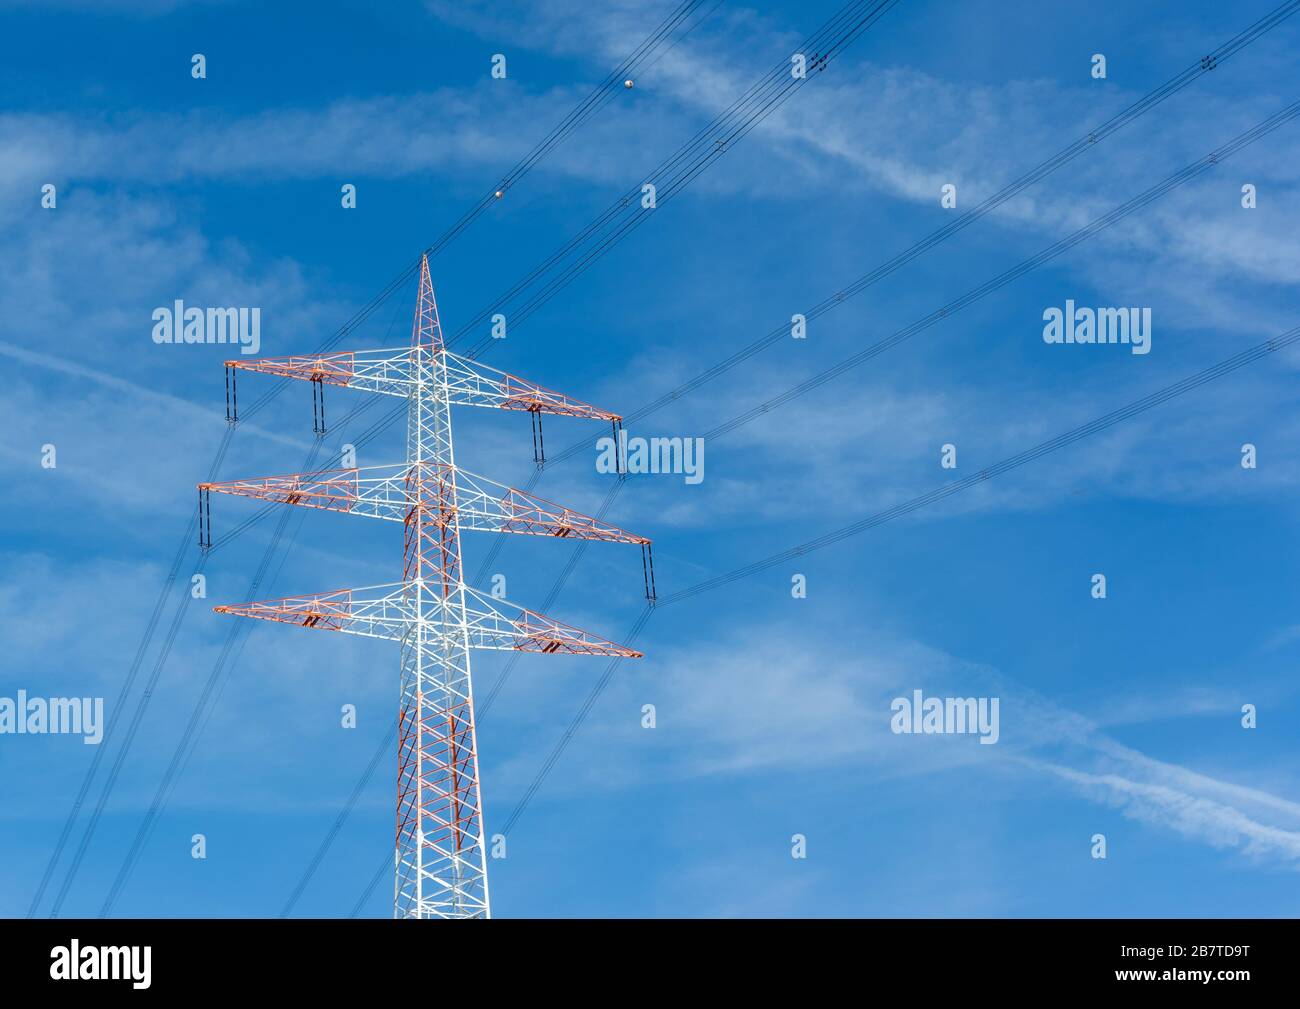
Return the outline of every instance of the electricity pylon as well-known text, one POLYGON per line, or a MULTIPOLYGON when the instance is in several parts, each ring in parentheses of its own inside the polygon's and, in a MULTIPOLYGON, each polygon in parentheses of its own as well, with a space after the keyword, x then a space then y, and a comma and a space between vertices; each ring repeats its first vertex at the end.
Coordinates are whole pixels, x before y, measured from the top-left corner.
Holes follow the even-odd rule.
POLYGON ((210 544, 210 492, 218 492, 401 522, 404 528, 403 580, 391 584, 215 607, 216 612, 395 640, 401 653, 395 852, 394 917, 474 918, 490 915, 469 649, 474 648, 639 658, 639 652, 478 591, 462 580, 461 529, 600 540, 641 545, 647 597, 654 601, 651 541, 580 513, 457 468, 454 456, 450 407, 465 405, 524 411, 532 415, 535 457, 542 460, 541 414, 606 420, 619 431, 622 417, 448 352, 443 342, 426 256, 421 265, 417 308, 410 348, 226 361, 228 417, 238 420, 234 369, 311 381, 317 432, 323 432, 323 386, 335 385, 408 398, 407 461, 397 465, 332 470, 199 485, 201 518, 210 544))

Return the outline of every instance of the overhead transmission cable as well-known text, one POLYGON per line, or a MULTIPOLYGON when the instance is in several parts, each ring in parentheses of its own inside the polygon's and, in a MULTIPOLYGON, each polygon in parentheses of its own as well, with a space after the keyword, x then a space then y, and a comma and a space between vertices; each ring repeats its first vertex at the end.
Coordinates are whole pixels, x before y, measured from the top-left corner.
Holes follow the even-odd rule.
MULTIPOLYGON (((568 136, 607 103, 622 75, 634 73, 647 62, 671 35, 699 10, 703 0, 685 0, 638 46, 636 50, 503 177, 512 186, 568 136)), ((319 351, 326 352, 366 322, 375 310, 411 279, 423 255, 435 256, 459 235, 491 205, 485 197, 472 207, 404 270, 335 332, 319 351)), ((27 916, 35 916, 59 862, 107 748, 101 745, 94 756, 31 901, 27 916)), ((124 706, 176 579, 173 573, 164 583, 119 697, 124 706)), ((262 410, 285 386, 288 380, 281 380, 259 397, 244 413, 244 420, 262 410)), ((192 542, 198 520, 192 517, 181 540, 172 568, 177 571, 192 542)), ((215 480, 234 431, 232 426, 225 433, 210 468, 208 480, 215 480)), ((693 31, 704 18, 699 18, 684 30, 693 31)), ((111 741, 113 722, 109 725, 104 743, 111 741)), ((716 2, 705 17, 718 7, 716 2)), ((494 199, 498 188, 491 190, 494 199)))
MULTIPOLYGON (((447 341, 450 347, 480 327, 494 314, 507 314, 510 326, 516 327, 656 210, 717 160, 794 93, 900 1, 896 0, 853 0, 802 43, 799 49, 816 67, 802 77, 792 72, 791 58, 785 57, 673 154, 547 258, 476 315, 467 320, 447 341), (563 270, 517 311, 507 309, 540 279, 557 267, 563 270), (654 205, 649 207, 643 198, 647 184, 655 187, 654 205)), ((494 342, 490 334, 483 337, 466 356, 478 357, 494 342)))
MULTIPOLYGON (((944 485, 925 495, 763 559, 660 598, 654 607, 647 607, 622 641, 630 648, 656 608, 697 595, 838 542, 1008 472, 1098 432, 1300 341, 1300 327, 1256 346, 1133 403, 963 479, 944 485)), ((1295 102, 1129 201, 950 304, 807 381, 715 428, 712 436, 726 433, 850 369, 1025 273, 1124 218, 1300 116, 1300 102, 1295 102)), ((517 821, 609 681, 620 660, 613 659, 506 822, 505 834, 517 821)), ((354 916, 371 895, 365 891, 353 909, 354 916)))
MULTIPOLYGON (((931 491, 817 537, 660 598, 654 607, 647 607, 622 639, 629 647, 636 641, 650 616, 664 607, 721 587, 833 545, 975 487, 1099 433, 1300 342, 1300 326, 1277 337, 1260 343, 1197 373, 1026 450, 931 491)), ((611 679, 620 659, 614 658, 610 663, 506 820, 501 832, 507 834, 518 822, 611 679)), ((354 917, 373 891, 373 884, 354 907, 354 917)))

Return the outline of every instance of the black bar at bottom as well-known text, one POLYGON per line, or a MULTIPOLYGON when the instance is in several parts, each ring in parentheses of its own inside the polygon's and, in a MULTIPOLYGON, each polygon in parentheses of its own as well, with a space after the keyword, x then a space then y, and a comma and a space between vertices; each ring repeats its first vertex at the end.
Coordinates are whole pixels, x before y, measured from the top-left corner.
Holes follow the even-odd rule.
POLYGON ((931 1005, 936 995, 963 995, 969 1004, 996 1004, 1008 996, 1130 992, 1134 999, 1161 998, 1179 1006, 1190 993, 1204 993, 1217 1004, 1236 1005, 1294 984, 1296 922, 1283 920, 1082 920, 600 921, 511 921, 501 919, 477 925, 387 920, 75 920, 0 920, 0 975, 8 1004, 19 1005, 18 993, 67 994, 95 998, 110 992, 133 999, 137 993, 231 995, 246 999, 249 992, 331 996, 335 1003, 341 991, 395 995, 403 985, 423 983, 405 977, 401 966, 426 963, 431 942, 455 943, 458 970, 494 989, 503 963, 520 977, 542 977, 577 947, 585 961, 565 983, 573 991, 607 992, 616 977, 631 978, 637 965, 652 962, 665 987, 654 1001, 667 1000, 678 981, 727 991, 730 1002, 738 992, 761 992, 767 1002, 777 986, 821 1000, 816 993, 896 991, 900 1004, 931 1005), (88 978, 87 958, 123 966, 119 980, 88 978), (696 951, 663 959, 666 946, 696 951), (483 941, 478 928, 492 929, 492 941, 483 941), (63 977, 76 965, 76 979, 63 977))

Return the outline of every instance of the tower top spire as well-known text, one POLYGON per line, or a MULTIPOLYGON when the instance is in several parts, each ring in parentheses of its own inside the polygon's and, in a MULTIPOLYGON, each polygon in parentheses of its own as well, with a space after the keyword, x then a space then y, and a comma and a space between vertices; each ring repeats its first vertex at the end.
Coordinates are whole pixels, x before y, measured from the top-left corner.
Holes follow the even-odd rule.
POLYGON ((441 353, 445 350, 441 332, 437 307, 432 285, 427 252, 421 260, 418 297, 412 336, 412 350, 424 348, 434 353, 441 353))

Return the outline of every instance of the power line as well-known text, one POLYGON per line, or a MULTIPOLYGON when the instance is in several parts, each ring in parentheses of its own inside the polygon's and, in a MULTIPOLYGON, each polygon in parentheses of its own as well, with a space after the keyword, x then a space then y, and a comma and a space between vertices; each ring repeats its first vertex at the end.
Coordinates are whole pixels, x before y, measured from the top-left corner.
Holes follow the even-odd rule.
MULTIPOLYGON (((639 71, 641 65, 658 46, 696 12, 703 0, 689 0, 680 5, 617 67, 609 73, 597 87, 554 128, 548 136, 504 175, 498 184, 491 189, 439 240, 424 250, 424 254, 432 256, 461 233, 469 224, 506 194, 513 185, 578 127, 593 116, 618 93, 628 75, 639 71)), ((699 21, 705 20, 719 4, 720 0, 699 21)), ((681 38, 698 26, 698 22, 686 29, 681 38)))
MULTIPOLYGON (((896 4, 899 0, 880 0, 862 17, 865 5, 861 3, 852 3, 843 8, 821 33, 814 35, 810 41, 819 42, 833 29, 848 29, 841 32, 840 36, 830 41, 828 51, 821 58, 823 67, 835 54, 869 26, 882 14, 896 4)), ((709 152, 709 156, 693 166, 684 174, 675 179, 667 192, 669 196, 691 180, 725 149, 725 144, 742 136, 758 121, 780 102, 769 100, 732 129, 732 133, 723 141, 723 145, 709 152)), ((368 315, 408 278, 406 273, 394 280, 381 296, 364 309, 362 318, 368 315)), ((269 392, 254 403, 253 407, 244 413, 245 419, 263 407, 283 386, 283 379, 269 392)), ((254 522, 259 520, 263 515, 254 515, 244 526, 223 538, 222 542, 228 542, 232 535, 237 535, 254 522)), ((340 331, 325 347, 335 344, 351 329, 345 326, 345 331, 340 331)), ((609 249, 617 238, 603 242, 600 254, 609 249)), ((777 69, 784 75, 788 74, 788 65, 783 62, 777 69)), ((581 270, 567 274, 566 283, 581 270)), ((105 908, 111 905, 114 895, 111 894, 105 908)), ((551 297, 558 288, 553 288, 547 298, 551 297)), ((495 190, 494 197, 503 190, 495 190)), ((141 839, 137 836, 137 848, 141 839)), ((120 877, 115 887, 120 886, 120 877)), ((127 860, 135 858, 133 853, 127 860)), ((790 80, 795 80, 792 74, 790 80)))
MULTIPOLYGON (((804 313, 806 321, 814 320, 862 292, 1044 178, 1134 121, 1291 17, 1300 7, 1300 0, 1289 0, 1161 85, 975 207, 835 293, 804 313)), ((676 402, 775 343, 789 338, 789 323, 782 325, 703 372, 628 414, 625 420, 630 425, 676 402)), ((475 583, 479 585, 504 546, 505 536, 498 534, 475 575, 475 583)), ((547 459, 551 466, 590 450, 590 442, 583 439, 547 459)), ((781 404, 770 401, 760 405, 750 417, 731 422, 737 427, 781 404)), ((531 492, 541 480, 544 471, 536 471, 523 489, 531 492)), ((714 437, 726 432, 720 428, 711 433, 714 437)))
MULTIPOLYGON (((1282 6, 1188 69, 1091 132, 1088 137, 1065 149, 963 216, 965 220, 938 231, 859 281, 852 293, 857 293, 934 244, 987 213, 999 204, 1058 168, 1081 152, 1135 119, 1215 66, 1217 62, 1236 52, 1293 14, 1300 3, 1291 2, 1282 6)), ((928 325, 972 303, 1099 231, 1108 227, 1199 174, 1212 165, 1262 137, 1294 117, 1300 110, 1297 103, 1217 149, 1202 159, 1084 228, 967 295, 938 310, 920 323, 928 325)), ((724 434, 819 385, 919 331, 924 325, 910 332, 906 330, 835 367, 775 399, 762 404, 717 428, 706 437, 724 434)), ((541 773, 543 779, 572 734, 608 680, 608 676, 603 678, 591 697, 541 773)), ((479 583, 503 543, 505 537, 499 536, 475 578, 479 583)), ((506 831, 516 821, 540 784, 538 779, 508 821, 506 831)), ((354 917, 373 891, 376 884, 373 880, 352 911, 354 917)), ((822 304, 828 309, 844 299, 842 292, 822 304)), ((530 491, 540 478, 540 469, 527 486, 530 491)), ((635 628, 637 634, 648 618, 648 612, 635 628)), ((661 406, 678 398, 673 395, 660 402, 661 406)), ((783 327, 777 331, 783 337, 789 332, 783 327)), ((496 686, 489 696, 489 705, 497 690, 496 686)), ((572 456, 574 450, 568 450, 562 457, 572 456)), ((624 640, 629 646, 635 638, 629 637, 624 640)), ((573 448, 585 448, 585 442, 573 448)), ((375 879, 382 878, 382 869, 375 879)))
MULTIPOLYGON (((793 74, 790 57, 786 57, 672 155, 550 256, 457 330, 449 342, 454 345, 495 313, 501 313, 549 271, 577 252, 578 256, 517 311, 510 311, 510 325, 518 326, 643 221, 659 205, 667 202, 783 103, 810 78, 793 74), (655 207, 646 206, 642 199, 644 185, 655 185, 655 207), (582 251, 592 236, 597 236, 595 244, 582 251)), ((841 9, 802 44, 799 51, 819 54, 816 74, 900 0, 855 0, 841 9)), ((480 356, 494 341, 487 335, 467 355, 480 356)))
MULTIPOLYGON (((777 554, 661 598, 658 605, 667 605, 721 586, 837 542, 990 479, 1090 435, 1294 343, 1300 336, 1300 328, 1250 349, 1200 373, 1057 438, 903 504, 777 554)), ((921 320, 772 399, 741 414, 706 434, 705 438, 725 434, 858 365, 991 292, 1132 213, 1300 115, 1300 102, 1294 103, 1106 215, 921 320)), ((571 736, 571 726, 506 824, 514 824, 571 736)), ((608 679, 603 677, 580 712, 579 725, 608 679)), ((638 634, 648 614, 634 628, 638 634)))
POLYGON ((722 575, 716 576, 664 597, 659 604, 667 605, 719 587, 797 557, 805 555, 947 498, 1104 430, 1287 347, 1300 340, 1300 326, 1277 337, 1256 345, 1202 371, 1016 455, 984 468, 976 473, 864 519, 722 575))
MULTIPOLYGON (((622 75, 637 70, 701 5, 702 0, 688 0, 674 9, 649 37, 574 110, 505 175, 508 185, 514 185, 579 126, 587 121, 607 103, 622 75)), ((352 317, 321 347, 320 353, 330 349, 361 326, 384 302, 411 280, 422 255, 435 255, 462 233, 490 205, 485 198, 469 210, 352 317)), ((197 525, 197 518, 190 518, 173 562, 172 573, 164 583, 119 696, 119 706, 124 706, 157 627, 162 609, 175 581, 175 573, 186 555, 197 525)), ((35 915, 62 855, 100 765, 106 746, 97 748, 29 907, 28 918, 35 915)), ((282 381, 269 389, 244 412, 244 419, 248 419, 266 406, 285 387, 282 381)), ((209 480, 215 479, 233 433, 233 426, 227 429, 209 470, 209 480)), ((692 31, 718 7, 717 2, 707 13, 685 30, 692 31)), ((175 625, 178 630, 185 604, 183 599, 175 625)), ((106 744, 112 734, 112 723, 106 731, 106 744)))
MULTIPOLYGON (((1053 173, 1165 101, 1291 17, 1300 7, 1300 0, 1289 0, 1178 74, 977 205, 802 313, 807 321, 813 321, 871 287, 1053 173)), ((687 381, 629 413, 624 420, 629 425, 675 403, 713 379, 774 344, 789 339, 791 325, 787 322, 687 381)), ((548 464, 557 464, 589 450, 589 442, 583 440, 548 458, 548 464)))
MULTIPOLYGON (((705 438, 718 438, 779 407, 906 340, 1010 282, 1173 190, 1295 115, 1284 109, 1277 122, 1267 122, 1244 134, 1098 220, 992 280, 850 358, 704 433, 705 438)), ((1292 0, 1225 44, 1212 55, 1171 80, 1089 134, 1101 139, 1168 97, 1176 81, 1179 89, 1195 77, 1187 77, 1203 64, 1211 68, 1293 14, 1300 5, 1300 0, 1292 0)), ((789 338, 789 325, 780 327, 692 379, 626 416, 630 424, 674 403, 706 383, 779 340, 789 338)), ((898 267, 952 234, 944 227, 808 311, 806 319, 814 319, 893 272, 898 267)), ((1065 149, 1001 192, 1017 192, 1048 174, 1043 166, 1065 164, 1061 157, 1092 145, 1086 138, 1065 149)), ((479 583, 504 546, 505 535, 498 535, 476 573, 475 584, 479 583)), ((588 450, 590 443, 584 439, 547 460, 552 466, 588 450)), ((993 208, 989 202, 1000 198, 1000 193, 966 214, 982 216, 993 208)), ((544 472, 538 469, 523 488, 531 492, 540 481, 544 472)), ((965 226, 960 219, 948 227, 965 226)))
MULTIPOLYGON (((655 610, 724 586, 833 545, 979 485, 1106 430, 1300 341, 1300 326, 1278 336, 1254 346, 1182 380, 961 479, 797 545, 661 598, 653 609, 648 608, 630 630, 626 642, 631 645, 655 610)), ((593 688, 575 718, 543 764, 508 819, 502 833, 508 833, 522 815, 612 677, 617 661, 611 661, 604 676, 593 688)), ((367 891, 356 906, 361 907, 369 896, 367 891)))
MULTIPOLYGON (((105 784, 52 907, 51 916, 56 917, 76 877, 83 859, 93 838, 100 818, 132 746, 138 729, 149 706, 154 689, 167 662, 192 598, 189 593, 185 593, 173 615, 173 619, 148 681, 146 690, 138 700, 127 735, 118 752, 105 784)), ((83 782, 80 796, 66 823, 61 842, 47 868, 47 881, 60 857, 62 849, 73 827, 76 815, 95 776, 97 765, 93 763, 83 782)), ((191 520, 173 565, 173 573, 160 595, 159 606, 171 588, 179 561, 185 556, 191 543, 197 521, 197 516, 191 520)), ((217 457, 210 468, 209 479, 215 479, 231 441, 234 427, 227 427, 217 457)), ((119 696, 119 705, 123 708, 138 669, 134 666, 119 696)), ((341 430, 372 401, 368 401, 351 410, 341 424, 341 430)), ((308 453, 305 464, 313 465, 322 444, 317 440, 308 453)), ((194 573, 202 573, 211 552, 211 548, 201 555, 194 573)), ((29 917, 34 913, 45 885, 38 890, 29 910, 29 917)), ((268 550, 268 556, 275 551, 281 531, 277 531, 268 550)), ((152 634, 150 628, 138 651, 143 653, 152 634)), ((362 443, 379 432, 376 425, 368 436, 357 440, 362 443)), ((97 751, 96 759, 102 751, 102 745, 97 751)))
MULTIPOLYGON (((307 867, 288 897, 279 915, 282 919, 288 917, 320 865, 371 779, 380 761, 387 755, 391 754, 398 730, 398 719, 394 718, 388 731, 374 752, 365 770, 355 785, 347 801, 314 854, 307 867)), ((391 864, 391 857, 386 857, 383 869, 388 869, 391 864)))
MULTIPOLYGON (((741 137, 789 96, 790 84, 797 86, 807 79, 792 76, 788 59, 774 67, 727 110, 701 131, 655 172, 662 173, 672 170, 704 141, 715 137, 720 128, 732 131, 720 147, 716 142, 704 145, 704 156, 691 163, 666 191, 670 197, 691 181, 725 150, 730 142, 741 137), (774 82, 780 86, 776 98, 767 94, 774 82), (738 124, 729 122, 741 113, 743 117, 738 124), (752 109, 756 99, 763 99, 752 109)), ((802 49, 826 50, 818 60, 821 69, 900 0, 875 0, 874 4, 858 0, 847 5, 804 42, 802 49)), ((517 294, 604 224, 622 208, 628 207, 639 188, 633 190, 575 236, 568 243, 519 281, 493 305, 482 310, 447 341, 451 345, 492 314, 504 300, 517 294)), ((594 254, 597 258, 609 250, 627 232, 625 228, 604 240, 594 254)), ((562 288, 594 261, 590 251, 576 270, 566 273, 562 288)), ((468 356, 480 356, 493 341, 489 340, 477 346, 468 356)), ((490 549, 488 562, 500 551, 500 543, 490 549)), ((398 420, 401 411, 393 411, 389 424, 398 420)), ((547 301, 559 291, 548 287, 547 301)), ((644 219, 644 210, 633 218, 638 223, 644 219)), ((523 320, 517 316, 511 324, 517 327, 523 320)), ((529 489, 537 483, 536 477, 529 484, 529 489)))
MULTIPOLYGON (((208 702, 234 649, 240 628, 237 624, 231 627, 201 693, 200 697, 176 747, 153 800, 140 825, 99 912, 99 917, 106 917, 130 874, 152 824, 159 813, 182 758, 207 709, 208 702)), ((246 600, 252 600, 266 576, 292 513, 286 509, 276 527, 245 596, 246 600)), ((308 466, 314 464, 322 443, 317 441, 308 457, 308 466)), ((81 862, 79 858, 74 864, 65 883, 65 892, 81 862)), ((106 792, 111 790, 114 778, 109 783, 106 792)), ((96 822, 92 821, 88 837, 96 822)))
MULTIPOLYGON (((123 708, 139 673, 149 644, 160 620, 167 598, 176 583, 181 565, 192 543, 199 521, 195 514, 188 523, 152 612, 144 637, 139 645, 115 704, 117 708, 123 708)), ((33 917, 51 881, 57 864, 70 838, 81 808, 87 797, 109 743, 113 738, 117 721, 110 719, 106 727, 104 737, 96 751, 73 804, 28 910, 27 917, 33 917)), ((169 652, 176 635, 186 601, 190 596, 186 593, 169 627, 163 654, 169 652)), ((229 447, 232 432, 227 428, 209 471, 211 476, 215 475, 229 447)), ((102 796, 96 807, 96 818, 102 810, 106 796, 102 796)), ((113 766, 114 777, 121 766, 121 754, 113 766)), ((127 741, 133 738, 137 724, 132 722, 127 741)), ((84 839, 78 850, 78 860, 89 840, 84 839)), ((157 678, 151 675, 151 683, 157 678)))
POLYGON ((1111 226, 1202 174, 1231 155, 1257 141, 1300 115, 1300 102, 1296 102, 1127 202, 1017 265, 886 338, 706 432, 705 437, 715 438, 730 432, 847 372, 978 301, 1111 226))
MULTIPOLYGON (((824 536, 662 598, 657 605, 669 605, 835 543, 1000 475, 1102 430, 1296 342, 1300 337, 1300 328, 1259 345, 1124 408, 949 485, 824 536)), ((1300 102, 1293 103, 1150 189, 1038 254, 903 330, 714 429, 704 437, 723 435, 871 358, 957 310, 968 305, 1139 209, 1300 115, 1300 102)), ((606 676, 602 678, 508 820, 504 832, 516 822, 606 684, 617 663, 612 661, 606 676)), ((653 609, 646 612, 633 628, 633 634, 639 634, 653 609)), ((625 639, 630 646, 635 637, 625 639)))
MULTIPOLYGON (((151 834, 157 815, 165 805, 176 775, 176 764, 192 744, 196 745, 194 726, 200 718, 205 722, 209 714, 213 686, 223 685, 222 673, 228 666, 232 668, 242 649, 242 640, 236 633, 243 625, 236 625, 229 634, 175 754, 151 807, 140 828, 132 852, 138 852, 151 834), (230 659, 238 640, 239 648, 230 659)), ((146 691, 138 701, 130 731, 118 754, 112 773, 101 793, 100 800, 87 826, 75 858, 69 868, 52 914, 56 916, 66 894, 71 887, 96 828, 103 808, 116 783, 118 773, 134 741, 136 728, 142 720, 188 607, 190 597, 187 593, 178 609, 164 647, 157 660, 146 691)), ((283 518, 273 532, 257 572, 248 590, 249 597, 256 592, 279 546, 286 524, 283 518)), ((315 466, 323 442, 317 440, 304 461, 304 470, 315 466)), ((352 409, 339 426, 341 430, 373 400, 369 400, 352 409)), ((382 429, 382 421, 355 442, 356 447, 363 445, 382 429)), ((212 551, 230 539, 226 537, 212 545, 202 556, 197 570, 201 571, 212 551)), ((133 865, 135 854, 129 854, 123 864, 126 874, 133 865)), ((116 897, 115 890, 104 906, 109 907, 116 897)), ((118 890, 125 876, 119 876, 118 890)))
MULTIPOLYGON (((541 160, 607 104, 609 98, 618 93, 623 75, 635 72, 654 52, 701 4, 703 0, 687 0, 676 8, 622 64, 603 79, 601 83, 515 165, 455 223, 423 250, 369 302, 322 345, 316 353, 327 353, 354 331, 385 301, 413 279, 423 257, 435 257, 498 200, 497 194, 516 184, 541 160)), ((288 380, 276 382, 243 413, 244 419, 253 416, 280 393, 288 380)), ((701 22, 697 22, 687 30, 693 30, 701 22)))
MULTIPOLYGON (((888 336, 803 381, 733 417, 704 433, 706 439, 723 436, 848 372, 961 311, 1094 236, 1205 173, 1218 164, 1300 116, 1300 102, 1295 102, 1131 199, 1016 265, 888 336)), ((536 473, 533 485, 541 478, 536 473)))
MULTIPOLYGON (((233 654, 226 665, 226 672, 218 684, 215 695, 204 711, 201 723, 182 758, 179 770, 173 778, 170 789, 163 797, 164 808, 171 800, 181 780, 186 773, 211 720, 214 711, 218 708, 226 686, 230 681, 251 635, 247 631, 238 638, 233 654)), ((298 515, 292 531, 280 551, 280 559, 275 572, 267 582, 268 591, 272 591, 282 574, 290 553, 300 533, 307 513, 303 512, 298 515)), ((155 817, 149 825, 144 838, 144 846, 149 845, 159 819, 155 817)))

